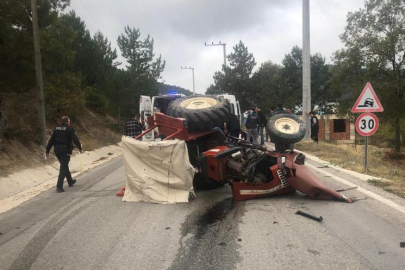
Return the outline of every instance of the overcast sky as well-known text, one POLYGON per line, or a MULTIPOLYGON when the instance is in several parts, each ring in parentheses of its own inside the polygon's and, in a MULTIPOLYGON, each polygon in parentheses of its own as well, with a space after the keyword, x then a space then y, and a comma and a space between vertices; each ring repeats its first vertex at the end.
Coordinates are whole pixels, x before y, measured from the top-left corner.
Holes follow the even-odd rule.
MULTIPOLYGON (((256 69, 264 62, 269 60, 280 64, 285 55, 296 45, 302 47, 302 0, 71 0, 71 6, 84 21, 92 34, 99 29, 111 42, 113 47, 120 53, 117 43, 117 39, 127 25, 140 29, 143 38, 149 34, 154 38, 156 55, 161 54, 166 61, 166 68, 162 75, 165 83, 180 86, 192 91, 192 77, 191 70, 180 70, 181 66, 195 67, 195 81, 197 93, 204 93, 209 85, 213 83, 213 76, 215 71, 220 70, 223 63, 223 51, 221 46, 205 47, 204 42, 227 43, 226 49, 228 54, 233 51, 233 46, 241 39, 257 61, 256 69)), ((333 52, 343 47, 338 36, 343 33, 348 12, 356 11, 364 6, 364 0, 310 0, 311 18, 311 54, 318 52, 322 54, 329 63, 333 52)))

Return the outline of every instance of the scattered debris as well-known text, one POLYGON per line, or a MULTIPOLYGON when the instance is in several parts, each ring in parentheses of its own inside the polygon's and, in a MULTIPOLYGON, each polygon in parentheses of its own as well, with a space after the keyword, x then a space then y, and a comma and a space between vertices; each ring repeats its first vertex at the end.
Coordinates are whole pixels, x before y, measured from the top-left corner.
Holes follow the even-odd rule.
POLYGON ((238 241, 241 242, 243 240, 239 238, 238 237, 238 241))
POLYGON ((335 191, 337 192, 341 192, 350 190, 357 189, 357 186, 353 187, 352 187, 345 189, 341 189, 335 191))
POLYGON ((116 194, 116 196, 120 196, 120 197, 124 196, 125 191, 126 187, 122 187, 116 194))
POLYGON ((170 227, 166 227, 166 230, 172 229, 170 227))
POLYGON ((400 242, 400 247, 403 248, 405 247, 405 242, 400 242))
POLYGON ((2 235, 1 231, 0 234, 1 235, 2 235))
POLYGON ((380 251, 377 253, 380 255, 386 254, 386 252, 380 251))
POLYGON ((114 154, 110 152, 106 154, 110 156, 114 154))
POLYGON ((315 250, 307 249, 308 251, 309 252, 315 255, 320 255, 320 252, 319 252, 315 250))
POLYGON ((278 222, 276 221, 274 221, 273 224, 278 224, 278 222))
POLYGON ((366 196, 365 198, 359 198, 353 197, 355 198, 351 198, 352 202, 354 202, 362 200, 367 200, 366 196))
POLYGON ((224 246, 227 244, 224 242, 220 242, 219 245, 224 246))
POLYGON ((312 215, 302 211, 298 210, 296 213, 296 214, 304 216, 317 221, 320 222, 323 220, 322 216, 318 217, 312 215))

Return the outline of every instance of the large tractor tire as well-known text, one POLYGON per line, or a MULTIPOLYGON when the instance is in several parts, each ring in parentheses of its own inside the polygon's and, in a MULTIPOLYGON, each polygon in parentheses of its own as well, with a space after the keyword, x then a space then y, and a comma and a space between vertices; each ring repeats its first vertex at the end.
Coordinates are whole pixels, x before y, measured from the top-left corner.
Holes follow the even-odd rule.
POLYGON ((276 151, 280 151, 283 152, 288 150, 293 151, 294 143, 299 142, 305 136, 306 130, 304 123, 296 115, 292 114, 283 113, 281 114, 277 114, 270 118, 267 125, 267 130, 269 131, 271 139, 276 145, 276 151))
POLYGON ((230 113, 230 105, 226 100, 220 99, 213 96, 205 95, 199 96, 191 96, 178 99, 172 102, 169 106, 167 111, 167 115, 177 118, 184 118, 187 120, 189 132, 198 131, 206 131, 216 127, 222 127, 224 122, 230 113))

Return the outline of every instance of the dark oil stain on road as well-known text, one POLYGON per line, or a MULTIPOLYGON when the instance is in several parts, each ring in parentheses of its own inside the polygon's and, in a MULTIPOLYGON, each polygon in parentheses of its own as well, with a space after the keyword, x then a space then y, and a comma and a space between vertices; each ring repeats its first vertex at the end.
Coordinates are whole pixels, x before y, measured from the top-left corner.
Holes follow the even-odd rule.
POLYGON ((231 198, 226 198, 205 209, 205 211, 197 210, 190 214, 182 225, 181 233, 183 238, 179 241, 181 246, 169 270, 174 270, 187 269, 191 270, 196 269, 219 269, 224 270, 231 269, 235 269, 238 261, 240 261, 240 256, 238 249, 240 242, 238 226, 244 213, 244 202, 240 202, 236 201, 231 198))

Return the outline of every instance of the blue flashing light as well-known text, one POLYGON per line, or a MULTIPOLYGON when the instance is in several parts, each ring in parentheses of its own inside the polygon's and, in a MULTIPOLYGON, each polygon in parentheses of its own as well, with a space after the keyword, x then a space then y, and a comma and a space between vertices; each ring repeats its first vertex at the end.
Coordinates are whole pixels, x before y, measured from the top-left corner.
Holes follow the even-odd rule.
POLYGON ((178 92, 174 90, 170 91, 168 91, 167 94, 170 95, 178 95, 178 92))

